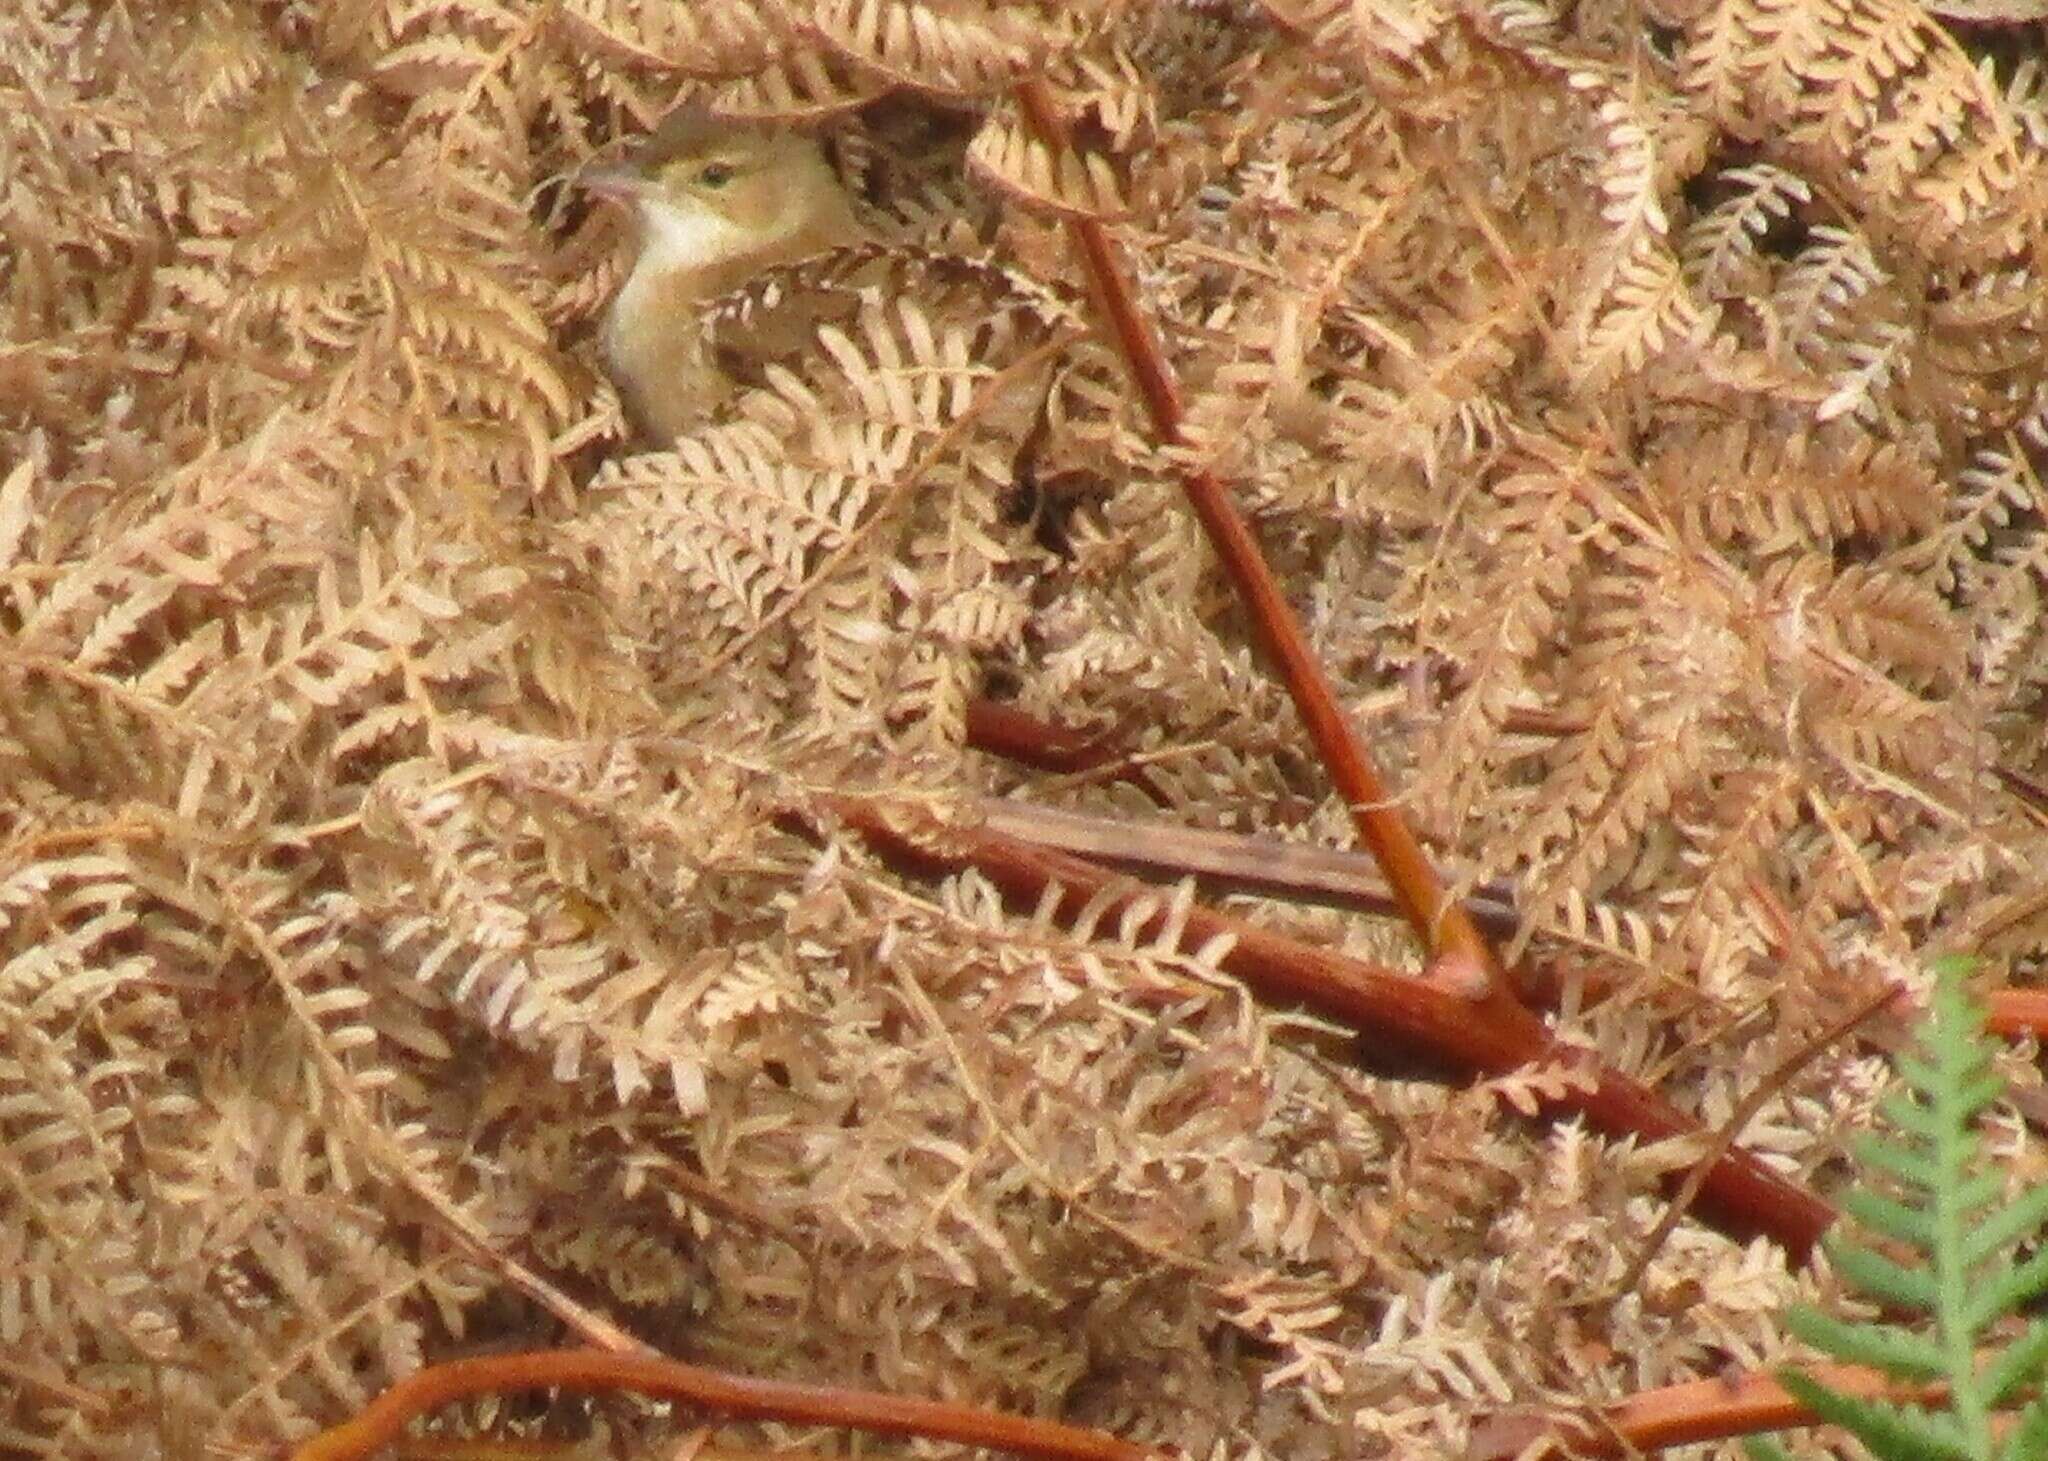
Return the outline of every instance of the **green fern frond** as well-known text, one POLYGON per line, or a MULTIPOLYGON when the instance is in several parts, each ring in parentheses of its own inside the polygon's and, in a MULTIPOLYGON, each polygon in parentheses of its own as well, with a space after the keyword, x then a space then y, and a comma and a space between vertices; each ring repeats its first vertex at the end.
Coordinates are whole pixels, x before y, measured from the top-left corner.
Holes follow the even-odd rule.
MULTIPOLYGON (((1832 1234, 1825 1246, 1848 1286, 1894 1310, 1922 1316, 1917 1323, 1847 1322, 1804 1308, 1787 1315, 1791 1332, 1830 1355, 1906 1381, 1945 1383, 1947 1407, 1919 1409, 1841 1394, 1796 1371, 1781 1375, 1784 1386, 1819 1417, 1852 1431, 1883 1461, 2018 1461, 2048 1454, 2048 1400, 2037 1395, 2000 1442, 1993 1412, 2025 1391, 2039 1389, 2048 1359, 2048 1321, 2037 1321, 2001 1345, 1992 1341, 1992 1330, 2048 1286, 2048 1249, 2020 1260, 2017 1248, 2032 1245, 2048 1221, 2048 1189, 2035 1189, 2008 1203, 1975 1121, 2003 1092, 1984 1032, 1984 1012, 1965 986, 1971 960, 1951 957, 1937 962, 1933 1007, 1916 1052, 1898 1060, 1903 1087, 1879 1108, 1892 1132, 1870 1136, 1857 1147, 1871 1181, 1844 1197, 1846 1214, 1890 1245, 1885 1253, 1832 1234)), ((1758 1458, 1783 1457, 1781 1449, 1759 1441, 1750 1450, 1758 1458)))

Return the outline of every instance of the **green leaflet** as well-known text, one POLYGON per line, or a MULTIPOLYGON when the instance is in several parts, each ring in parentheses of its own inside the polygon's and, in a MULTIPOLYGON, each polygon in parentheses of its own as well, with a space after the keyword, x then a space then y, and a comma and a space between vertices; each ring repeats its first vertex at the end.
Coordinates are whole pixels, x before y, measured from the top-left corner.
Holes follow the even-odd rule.
MULTIPOLYGON (((1904 1087, 1880 1108, 1890 1129, 1859 1144, 1865 1180, 1843 1200, 1846 1214, 1890 1246, 1883 1254, 1834 1232, 1824 1243, 1848 1286, 1886 1306, 1894 1322, 1845 1322, 1804 1307, 1786 1316, 1791 1332, 1839 1360, 1874 1367, 1902 1381, 1947 1383, 1947 1406, 1916 1408, 1842 1395, 1795 1371, 1781 1375, 1781 1381, 1820 1416, 1853 1432, 1880 1461, 2033 1461, 2048 1456, 2048 1403, 2039 1392, 2048 1357, 2048 1321, 2038 1319, 2016 1333, 2006 1320, 2048 1285, 2048 1249, 2020 1260, 2020 1246, 2034 1247, 2048 1219, 2048 1189, 2030 1190, 2009 1203, 1976 1129, 1976 1120, 2004 1091, 1992 1068, 1983 1010, 1966 988, 1972 960, 1954 957, 1937 961, 1935 1000, 1915 1054, 1898 1061, 1904 1087), (1994 1414, 2023 1400, 2028 1402, 2012 1422, 1994 1425, 1994 1414)), ((1784 1451, 1770 1441, 1752 1441, 1751 1456, 1781 1461, 1784 1451)))

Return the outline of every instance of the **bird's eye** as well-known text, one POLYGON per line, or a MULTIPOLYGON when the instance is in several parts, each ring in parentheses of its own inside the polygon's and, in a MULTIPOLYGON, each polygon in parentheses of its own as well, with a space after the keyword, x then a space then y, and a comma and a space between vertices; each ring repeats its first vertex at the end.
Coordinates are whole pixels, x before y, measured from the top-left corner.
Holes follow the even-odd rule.
POLYGON ((720 188, 733 179, 734 170, 730 165, 722 162, 711 162, 703 166, 697 173, 697 180, 706 187, 720 188))

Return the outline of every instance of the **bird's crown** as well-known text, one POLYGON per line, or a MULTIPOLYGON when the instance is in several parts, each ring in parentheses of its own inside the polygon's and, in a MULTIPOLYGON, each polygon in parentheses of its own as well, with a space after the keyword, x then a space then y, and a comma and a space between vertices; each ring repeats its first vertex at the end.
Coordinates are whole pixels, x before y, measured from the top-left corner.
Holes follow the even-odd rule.
POLYGON ((764 129, 722 122, 693 106, 673 112, 625 165, 585 173, 587 188, 633 207, 651 251, 676 255, 671 265, 687 267, 693 254, 707 265, 757 249, 773 249, 793 237, 837 225, 848 217, 845 190, 814 139, 793 131, 764 129))

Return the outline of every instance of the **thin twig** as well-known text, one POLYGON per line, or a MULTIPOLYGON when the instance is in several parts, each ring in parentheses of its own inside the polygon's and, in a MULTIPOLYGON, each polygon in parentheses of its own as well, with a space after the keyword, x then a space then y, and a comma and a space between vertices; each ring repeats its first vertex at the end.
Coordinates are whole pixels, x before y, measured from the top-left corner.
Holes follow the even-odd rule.
POLYGON ((1775 1067, 1738 1105, 1715 1133, 1711 1146, 1692 1167, 1686 1179, 1609 1293, 1617 1295, 1635 1291, 1646 1269, 1695 1200, 1713 1165, 1733 1149, 1751 1120, 1809 1064, 1902 996, 1904 990, 1890 985, 1854 1011, 1816 1035, 1775 1067))
MULTIPOLYGON (((1398 914, 1398 904, 1372 859, 1362 853, 1283 841, 1277 838, 1103 817, 1008 800, 978 799, 968 804, 992 830, 1101 861, 1124 870, 1144 869, 1177 877, 1192 875, 1239 890, 1390 915, 1398 914)), ((1495 888, 1466 899, 1467 913, 1498 937, 1512 933, 1517 919, 1512 903, 1495 888)))
MULTIPOLYGON (((2001 990, 1988 993, 1988 1033, 2007 1037, 2048 1036, 2048 996, 2035 991, 2001 990)), ((1780 950, 1802 950, 1815 966, 1837 980, 1826 954, 1810 930, 1796 923, 1775 893, 1761 879, 1753 876, 1747 886, 1780 950)), ((1868 1020, 1859 1033, 1863 1043, 1894 1059, 1915 1042, 1914 1021, 1922 1012, 1901 1001, 1900 1006, 1868 1020)), ((2004 1097, 2034 1130, 2048 1134, 2048 1092, 2038 1087, 2011 1086, 2004 1097)), ((1963 941, 1968 947, 1975 938, 1963 941)))
POLYGON ((2020 799, 2030 816, 2042 825, 2048 825, 2048 786, 2038 781, 2004 767, 1992 767, 1993 774, 2020 799))
POLYGON ((0 1358, 0 1377, 8 1380, 25 1390, 38 1392, 45 1398, 98 1418, 107 1415, 114 1407, 109 1399, 33 1364, 0 1358))

